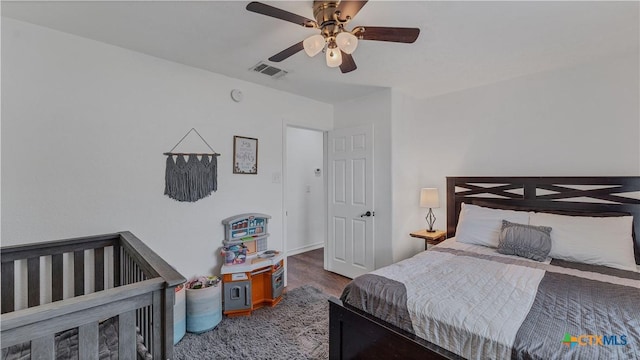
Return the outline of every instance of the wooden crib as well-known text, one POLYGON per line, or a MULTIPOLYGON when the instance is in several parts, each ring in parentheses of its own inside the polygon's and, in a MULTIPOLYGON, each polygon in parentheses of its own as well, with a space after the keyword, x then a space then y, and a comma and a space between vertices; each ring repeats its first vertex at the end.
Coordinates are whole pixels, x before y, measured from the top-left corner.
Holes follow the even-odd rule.
POLYGON ((98 359, 99 349, 99 324, 108 319, 117 319, 117 353, 119 359, 136 359, 139 355, 140 342, 154 359, 173 359, 173 307, 175 296, 175 287, 186 280, 179 273, 130 232, 111 234, 23 245, 4 247, 0 248, 1 266, 1 292, 0 343, 4 352, 10 347, 30 342, 31 359, 55 359, 55 334, 77 328, 77 349, 79 359, 98 359), (21 299, 26 299, 26 306, 20 306, 21 299))

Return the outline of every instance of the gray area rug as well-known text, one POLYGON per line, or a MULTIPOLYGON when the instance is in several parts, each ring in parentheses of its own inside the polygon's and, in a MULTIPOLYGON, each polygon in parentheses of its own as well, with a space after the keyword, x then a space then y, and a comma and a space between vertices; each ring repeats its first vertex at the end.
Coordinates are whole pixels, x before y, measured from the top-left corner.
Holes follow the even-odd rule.
POLYGON ((175 346, 175 359, 290 359, 328 359, 329 311, 328 296, 312 286, 303 286, 286 292, 281 302, 273 308, 267 307, 256 310, 250 316, 230 318, 225 316, 217 327, 210 331, 198 335, 189 333, 175 346))

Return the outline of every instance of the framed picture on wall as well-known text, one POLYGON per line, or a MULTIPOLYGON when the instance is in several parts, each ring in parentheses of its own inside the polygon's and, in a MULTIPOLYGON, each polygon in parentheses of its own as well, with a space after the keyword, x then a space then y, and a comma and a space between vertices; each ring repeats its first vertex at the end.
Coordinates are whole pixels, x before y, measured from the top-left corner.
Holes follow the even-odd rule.
POLYGON ((234 174, 257 174, 258 154, 258 139, 239 136, 234 136, 233 162, 234 160, 233 171, 234 174))

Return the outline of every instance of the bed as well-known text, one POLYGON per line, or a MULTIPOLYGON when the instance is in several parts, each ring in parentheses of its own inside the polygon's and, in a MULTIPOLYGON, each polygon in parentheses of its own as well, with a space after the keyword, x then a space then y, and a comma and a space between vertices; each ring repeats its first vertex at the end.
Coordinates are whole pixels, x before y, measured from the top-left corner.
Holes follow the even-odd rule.
MULTIPOLYGON (((427 359, 498 358, 544 359, 549 358, 613 358, 634 359, 640 357, 640 275, 636 267, 640 262, 640 240, 632 236, 640 227, 640 177, 448 177, 447 182, 447 230, 449 239, 440 245, 406 260, 355 279, 346 287, 341 299, 330 298, 330 359, 377 358, 427 359), (570 257, 571 261, 547 258, 537 261, 522 257, 499 254, 493 248, 460 242, 456 237, 464 235, 458 225, 468 224, 468 215, 458 224, 461 213, 474 207, 512 211, 518 216, 547 221, 578 219, 578 224, 602 216, 603 225, 622 220, 630 226, 624 268, 582 263, 570 257)), ((618 238, 613 235, 584 241, 598 241, 594 249, 618 238)), ((553 226, 561 235, 565 225, 560 222, 553 226)))
POLYGON ((175 298, 175 288, 186 280, 179 273, 130 232, 117 233, 0 248, 1 266, 1 290, 0 340, 3 359, 64 359, 69 358, 90 359, 173 359, 173 306, 175 298))

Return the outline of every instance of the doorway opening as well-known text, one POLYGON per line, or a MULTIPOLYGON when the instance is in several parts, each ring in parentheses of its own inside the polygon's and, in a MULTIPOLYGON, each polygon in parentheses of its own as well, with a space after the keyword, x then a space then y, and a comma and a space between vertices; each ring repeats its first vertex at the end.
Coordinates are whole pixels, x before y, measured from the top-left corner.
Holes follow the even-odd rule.
POLYGON ((288 290, 304 285, 311 285, 328 294, 339 297, 349 278, 327 270, 328 212, 328 157, 327 159, 329 132, 320 130, 304 128, 287 125, 284 129, 285 147, 283 163, 284 167, 284 243, 286 267, 285 283, 288 290))
POLYGON ((318 249, 324 248, 326 239, 326 204, 325 143, 326 133, 318 130, 296 127, 287 125, 286 129, 284 189, 285 207, 285 250, 287 257, 318 249))

